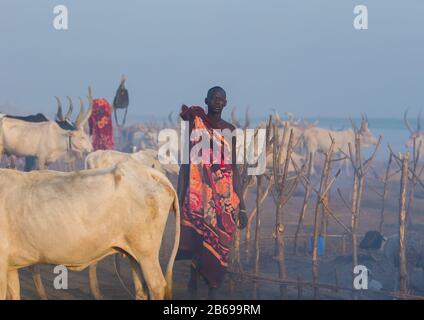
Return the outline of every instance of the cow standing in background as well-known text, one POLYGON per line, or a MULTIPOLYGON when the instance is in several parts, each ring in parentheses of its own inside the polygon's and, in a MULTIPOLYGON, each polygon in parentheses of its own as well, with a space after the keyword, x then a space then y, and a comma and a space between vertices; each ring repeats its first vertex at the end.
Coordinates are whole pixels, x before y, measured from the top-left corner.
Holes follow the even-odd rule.
MULTIPOLYGON (((69 106, 66 116, 63 115, 61 100, 57 97, 55 97, 58 105, 58 109, 56 115, 56 122, 62 129, 67 130, 76 131, 75 125, 71 122, 70 117, 72 114, 73 108, 73 104, 71 98, 67 97, 69 102, 69 106)), ((23 116, 5 115, 5 117, 35 123, 44 122, 48 122, 49 120, 45 115, 41 113, 34 114, 36 115, 23 116)), ((36 169, 37 163, 36 165, 37 158, 34 156, 26 156, 25 159, 25 164, 24 171, 28 172, 36 169)))
MULTIPOLYGON (((334 138, 334 150, 335 154, 344 152, 345 154, 349 154, 349 143, 354 149, 355 145, 355 131, 351 129, 339 131, 335 131, 317 127, 311 127, 313 128, 306 129, 303 134, 304 143, 306 148, 306 155, 312 153, 313 160, 317 152, 327 153, 331 145, 331 138, 334 138)), ((378 143, 378 138, 377 140, 369 129, 367 117, 362 116, 361 126, 358 132, 361 140, 361 146, 365 148, 378 143)), ((349 159, 345 159, 344 162, 347 169, 349 164, 349 159)), ((312 172, 315 173, 314 164, 312 167, 312 172)))
POLYGON ((88 112, 85 116, 82 103, 81 109, 76 121, 74 131, 66 130, 62 129, 57 123, 52 121, 33 123, 18 119, 7 117, 3 117, 0 121, 0 155, 3 152, 20 157, 33 156, 37 158, 37 169, 43 169, 48 165, 70 154, 78 158, 82 158, 83 154, 88 153, 92 151, 92 146, 88 136, 84 130, 84 126, 90 116, 92 108, 92 104, 91 89, 89 89, 89 102, 90 106, 88 112))

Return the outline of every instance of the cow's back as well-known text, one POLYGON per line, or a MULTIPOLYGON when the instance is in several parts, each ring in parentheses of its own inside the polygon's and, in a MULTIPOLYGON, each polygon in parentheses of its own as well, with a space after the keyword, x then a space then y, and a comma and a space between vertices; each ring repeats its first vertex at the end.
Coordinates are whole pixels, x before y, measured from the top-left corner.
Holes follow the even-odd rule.
POLYGON ((48 129, 49 122, 42 122, 34 123, 16 119, 5 117, 1 118, 1 142, 5 150, 17 156, 37 155, 38 149, 43 138, 44 137, 48 137, 48 129))

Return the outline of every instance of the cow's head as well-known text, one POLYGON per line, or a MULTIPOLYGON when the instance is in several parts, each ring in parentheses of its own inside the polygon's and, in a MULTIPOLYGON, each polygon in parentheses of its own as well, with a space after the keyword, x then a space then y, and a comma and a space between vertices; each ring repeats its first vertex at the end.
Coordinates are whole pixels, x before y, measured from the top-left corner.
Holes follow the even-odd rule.
POLYGON ((61 128, 65 130, 75 131, 76 129, 75 125, 70 119, 73 109, 73 104, 72 99, 68 96, 67 98, 69 102, 69 108, 67 113, 66 116, 63 116, 62 109, 61 100, 57 97, 55 97, 57 101, 58 105, 58 110, 56 114, 56 122, 59 126, 61 128))
POLYGON ((378 140, 373 134, 369 128, 368 124, 368 120, 366 116, 363 115, 362 117, 360 131, 359 129, 359 133, 361 137, 361 142, 365 148, 366 147, 372 145, 377 145, 378 141, 378 140))
POLYGON ((406 127, 410 133, 410 137, 407 142, 406 146, 408 149, 414 146, 414 140, 417 148, 418 148, 420 144, 424 147, 424 134, 421 130, 421 112, 419 113, 417 117, 417 121, 416 130, 413 129, 407 118, 407 116, 408 110, 406 110, 404 114, 404 122, 406 127))
POLYGON ((79 97, 80 103, 80 111, 77 117, 75 124, 75 130, 68 132, 70 140, 70 148, 73 154, 75 154, 78 158, 82 158, 84 154, 89 153, 93 151, 93 147, 88 134, 85 132, 84 127, 88 120, 91 114, 93 107, 93 101, 91 93, 91 89, 89 86, 89 94, 88 98, 89 102, 89 109, 85 115, 84 109, 84 105, 83 100, 79 97))

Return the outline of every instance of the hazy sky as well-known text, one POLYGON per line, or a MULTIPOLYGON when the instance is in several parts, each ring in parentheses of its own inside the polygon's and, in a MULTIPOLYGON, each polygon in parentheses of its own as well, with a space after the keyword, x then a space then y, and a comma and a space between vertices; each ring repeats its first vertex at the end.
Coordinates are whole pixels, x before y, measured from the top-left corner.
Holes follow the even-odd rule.
POLYGON ((138 1, 62 0, 53 1, 37 0, 0 0, 0 104, 2 111, 22 114, 42 111, 51 116, 55 108, 54 96, 85 96, 87 85, 91 83, 96 97, 113 98, 121 73, 126 73, 129 78, 127 85, 130 93, 130 116, 165 115, 172 110, 178 110, 182 102, 189 105, 202 104, 207 88, 219 84, 227 90, 229 107, 236 106, 241 110, 250 105, 255 116, 265 116, 274 107, 282 113, 288 111, 307 117, 322 116, 347 117, 366 112, 371 117, 401 117, 406 106, 416 113, 424 104, 424 1, 420 0, 289 0, 214 0, 142 0, 138 1), (353 7, 359 4, 367 4, 369 12, 369 30, 359 32, 353 28, 353 7), (53 28, 53 7, 59 4, 65 4, 69 10, 69 31, 58 31, 53 28))

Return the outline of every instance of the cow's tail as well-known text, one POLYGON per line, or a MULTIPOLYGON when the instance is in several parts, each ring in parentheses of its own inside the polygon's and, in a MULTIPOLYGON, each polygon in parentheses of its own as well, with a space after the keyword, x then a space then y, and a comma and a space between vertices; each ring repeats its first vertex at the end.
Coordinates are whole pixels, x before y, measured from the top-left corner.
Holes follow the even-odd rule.
POLYGON ((88 169, 88 165, 89 155, 87 155, 84 160, 84 169, 87 170, 88 169))
POLYGON ((177 194, 174 188, 174 195, 173 208, 175 215, 175 231, 174 244, 169 261, 167 266, 165 279, 167 284, 165 294, 165 299, 172 299, 172 294, 173 272, 173 268, 178 249, 179 245, 180 237, 180 210, 178 198, 177 194))
MULTIPOLYGON (((126 285, 121 275, 120 270, 119 255, 121 254, 115 254, 114 257, 114 265, 115 271, 117 275, 119 281, 126 292, 132 299, 136 299, 136 297, 132 294, 130 290, 126 285)), ((94 291, 93 294, 94 296, 94 291)), ((90 283, 91 285, 91 282, 90 283)))
POLYGON ((3 153, 4 146, 3 143, 3 134, 4 136, 3 128, 3 116, 0 116, 0 161, 3 153))

